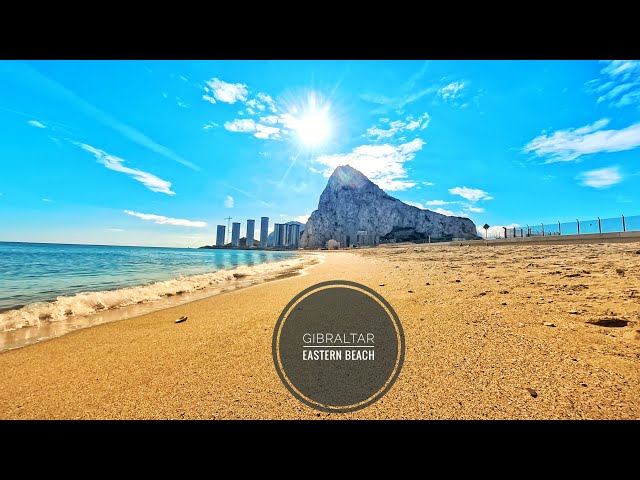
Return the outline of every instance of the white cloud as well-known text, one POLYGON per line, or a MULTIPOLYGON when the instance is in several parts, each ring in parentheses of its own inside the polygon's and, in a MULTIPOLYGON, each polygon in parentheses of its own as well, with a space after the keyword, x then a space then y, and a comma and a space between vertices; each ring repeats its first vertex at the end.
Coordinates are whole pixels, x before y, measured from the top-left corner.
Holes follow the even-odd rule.
POLYGON ((478 189, 473 189, 465 187, 457 187, 449 189, 449 193, 454 195, 458 195, 472 202, 475 202, 482 199, 486 199, 488 195, 485 191, 478 189))
POLYGON ((38 121, 34 120, 30 120, 26 123, 28 124, 35 127, 45 129, 46 127, 44 124, 38 121))
POLYGON ((188 108, 189 106, 188 104, 184 102, 178 97, 176 97, 176 102, 179 107, 184 108, 188 108))
POLYGON ((123 212, 129 215, 134 216, 141 219, 153 221, 157 224, 164 224, 169 225, 191 227, 202 228, 207 227, 207 223, 203 221, 192 221, 183 219, 179 219, 158 215, 141 213, 128 210, 124 210, 123 212))
POLYGON ((114 228, 107 228, 108 231, 117 232, 121 232, 125 231, 124 229, 114 228))
POLYGON ((131 176, 137 181, 146 186, 149 190, 170 195, 176 195, 171 189, 171 183, 156 176, 150 173, 134 169, 124 166, 125 160, 121 158, 113 156, 102 150, 98 149, 86 144, 77 144, 83 149, 93 154, 99 163, 103 164, 108 169, 127 174, 131 176))
POLYGON ((436 184, 432 182, 422 182, 421 181, 422 185, 427 186, 433 186, 436 184))
POLYGON ((482 213, 486 210, 484 208, 471 206, 467 206, 466 209, 467 210, 471 212, 478 213, 482 213))
POLYGON ((459 96, 465 85, 465 83, 461 81, 457 81, 449 84, 443 87, 438 90, 438 94, 446 101, 455 99, 459 96))
POLYGON ((268 115, 270 116, 260 117, 260 121, 263 123, 268 124, 274 124, 278 123, 278 116, 274 115, 268 115))
POLYGON ((582 185, 597 188, 603 188, 611 186, 621 182, 623 178, 619 171, 619 167, 610 167, 583 172, 577 176, 582 185))
POLYGON ((294 220, 304 224, 307 222, 310 216, 310 214, 305 214, 307 215, 302 215, 294 218, 294 220))
POLYGON ((322 173, 325 177, 329 177, 336 167, 348 164, 360 171, 381 188, 389 191, 402 190, 415 186, 415 182, 406 180, 408 175, 404 167, 404 163, 413 159, 416 152, 421 150, 425 142, 418 138, 410 142, 395 146, 387 144, 379 145, 363 145, 356 148, 351 152, 345 154, 323 155, 315 159, 314 161, 327 167, 322 173))
POLYGON ((248 93, 248 90, 246 85, 239 83, 234 84, 225 82, 217 78, 213 78, 205 83, 211 88, 214 98, 219 101, 231 104, 233 104, 239 101, 246 101, 248 93))
POLYGON ((270 110, 274 113, 278 111, 276 107, 275 103, 271 96, 268 95, 263 93, 258 93, 257 96, 259 99, 268 105, 270 110))
POLYGON ((591 80, 585 84, 587 92, 598 95, 597 103, 607 102, 611 107, 620 107, 640 103, 640 61, 636 60, 615 60, 611 61, 602 61, 605 65, 601 70, 602 78, 591 80))
POLYGON ((437 209, 433 209, 434 212, 449 216, 456 216, 456 215, 453 211, 441 208, 435 208, 437 209))
POLYGON ((422 209, 425 209, 425 206, 419 202, 403 201, 403 203, 422 209))
MULTIPOLYGON (((378 120, 382 123, 388 124, 389 128, 381 128, 376 125, 367 129, 366 134, 367 135, 377 141, 394 137, 397 134, 407 130, 412 131, 418 129, 422 130, 428 126, 431 119, 428 113, 426 112, 415 121, 412 115, 408 116, 404 121, 400 120, 389 122, 389 118, 382 118, 378 120)), ((397 140, 404 140, 404 138, 400 138, 397 140)))
POLYGON ((51 199, 45 198, 40 199, 44 202, 49 203, 54 202, 51 199))
POLYGON ((234 198, 231 196, 226 196, 225 200, 224 201, 224 207, 227 208, 233 208, 234 206, 234 198))
POLYGON ((213 104, 217 103, 215 99, 215 98, 212 97, 206 94, 204 95, 202 95, 202 99, 213 104))
POLYGON ((210 121, 203 125, 203 130, 207 130, 211 128, 218 127, 220 125, 212 121, 210 121))
POLYGON ((255 115, 255 113, 253 109, 251 108, 247 108, 247 110, 246 110, 249 115, 255 115))
POLYGON ((279 138, 280 129, 276 127, 271 127, 260 124, 256 124, 256 131, 254 135, 255 137, 263 139, 279 138))
POLYGON ((251 132, 256 130, 256 125, 253 119, 236 119, 231 122, 225 122, 224 127, 226 129, 233 132, 251 132))
POLYGON ((441 200, 431 200, 425 202, 425 205, 430 206, 441 206, 449 204, 454 202, 449 202, 441 200))
POLYGON ((492 196, 488 195, 483 198, 482 197, 482 201, 487 201, 492 200, 495 198, 492 196))
POLYGON ((592 124, 575 129, 558 130, 551 135, 544 134, 535 138, 524 147, 523 152, 532 153, 540 157, 546 157, 545 163, 576 160, 582 156, 602 152, 613 152, 629 150, 640 146, 640 123, 635 124, 619 130, 600 130, 609 123, 609 119, 602 119, 592 124))

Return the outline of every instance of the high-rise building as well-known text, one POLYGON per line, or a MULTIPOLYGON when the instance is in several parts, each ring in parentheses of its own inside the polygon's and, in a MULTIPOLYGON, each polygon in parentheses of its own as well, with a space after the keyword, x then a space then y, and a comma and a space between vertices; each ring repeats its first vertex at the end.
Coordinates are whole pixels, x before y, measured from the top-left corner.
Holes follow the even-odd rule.
POLYGON ((286 225, 286 235, 285 244, 289 247, 295 249, 299 248, 300 230, 300 225, 291 223, 286 225))
POLYGON ((266 248, 267 246, 268 233, 269 217, 261 217, 260 238, 260 247, 262 248, 266 248))
POLYGON ((233 222, 232 225, 232 236, 231 243, 233 247, 239 247, 240 231, 240 222, 233 222))
POLYGON ((251 219, 247 219, 246 236, 246 248, 253 248, 255 227, 255 220, 251 219))
POLYGON ((286 246, 286 229, 287 225, 285 224, 276 223, 274 226, 274 247, 281 247, 286 246))
POLYGON ((275 247, 280 247, 284 240, 281 237, 280 230, 280 226, 283 224, 277 223, 274 224, 273 239, 273 246, 275 247))
POLYGON ((225 232, 226 228, 225 225, 217 225, 216 244, 216 246, 224 246, 225 236, 225 232))

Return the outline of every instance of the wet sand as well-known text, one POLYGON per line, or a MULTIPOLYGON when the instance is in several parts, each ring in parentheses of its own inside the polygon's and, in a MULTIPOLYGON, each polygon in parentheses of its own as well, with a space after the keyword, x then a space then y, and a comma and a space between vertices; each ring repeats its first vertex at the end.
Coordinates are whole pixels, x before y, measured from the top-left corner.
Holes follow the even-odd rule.
POLYGON ((0 418, 73 419, 292 419, 341 418, 424 419, 640 419, 640 242, 579 245, 449 246, 400 246, 323 253, 325 262, 306 269, 304 275, 284 278, 133 318, 84 329, 34 345, 0 353, 0 418), (363 410, 346 414, 323 414, 298 402, 280 382, 271 358, 271 338, 278 316, 289 300, 305 288, 319 282, 338 279, 357 281, 381 293, 395 309, 405 330, 406 360, 396 384, 381 400, 363 410), (174 319, 187 314, 188 321, 175 325, 174 319))

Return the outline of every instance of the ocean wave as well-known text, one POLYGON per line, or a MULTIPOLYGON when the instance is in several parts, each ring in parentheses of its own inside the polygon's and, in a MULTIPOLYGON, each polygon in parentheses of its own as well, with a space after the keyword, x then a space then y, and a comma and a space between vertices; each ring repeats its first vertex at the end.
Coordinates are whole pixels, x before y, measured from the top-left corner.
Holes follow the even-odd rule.
POLYGON ((243 266, 230 270, 220 270, 212 273, 178 277, 171 280, 155 282, 150 284, 104 291, 89 291, 67 296, 60 296, 50 302, 39 302, 27 305, 21 308, 0 313, 0 332, 8 332, 27 327, 39 326, 45 323, 71 321, 75 318, 88 316, 140 304, 144 304, 196 292, 209 292, 213 295, 227 288, 252 284, 262 280, 267 280, 291 270, 302 268, 318 261, 315 255, 301 255, 294 258, 251 266, 243 266))

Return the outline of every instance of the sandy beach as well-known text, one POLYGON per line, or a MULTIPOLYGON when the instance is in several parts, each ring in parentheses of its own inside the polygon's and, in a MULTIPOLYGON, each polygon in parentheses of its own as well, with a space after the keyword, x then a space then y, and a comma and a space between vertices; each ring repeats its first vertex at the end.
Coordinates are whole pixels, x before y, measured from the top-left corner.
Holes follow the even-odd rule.
POLYGON ((31 346, 0 353, 0 419, 503 419, 640 419, 640 242, 572 245, 455 246, 419 245, 323 252, 324 262, 307 268, 304 273, 232 291, 134 318, 87 328, 31 346), (318 282, 338 279, 355 281, 371 287, 385 297, 395 309, 405 330, 406 358, 398 380, 386 396, 366 409, 346 414, 323 414, 298 402, 281 383, 273 365, 271 347, 273 328, 283 308, 297 293, 318 282), (177 324, 173 320, 186 315, 189 321, 177 324))

